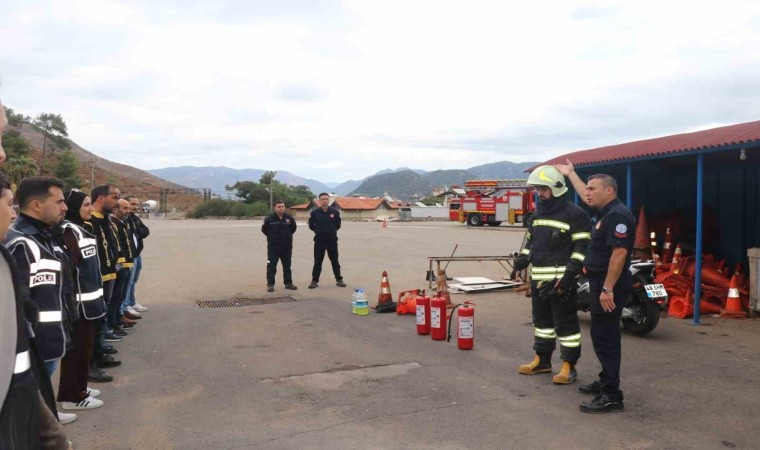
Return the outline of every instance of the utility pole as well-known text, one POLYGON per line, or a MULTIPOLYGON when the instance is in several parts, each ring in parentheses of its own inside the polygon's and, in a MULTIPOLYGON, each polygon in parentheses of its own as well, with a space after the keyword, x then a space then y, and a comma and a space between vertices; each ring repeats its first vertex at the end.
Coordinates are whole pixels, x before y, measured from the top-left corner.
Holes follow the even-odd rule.
POLYGON ((97 160, 93 158, 89 161, 91 173, 90 182, 90 186, 91 190, 94 188, 95 184, 95 169, 97 160))

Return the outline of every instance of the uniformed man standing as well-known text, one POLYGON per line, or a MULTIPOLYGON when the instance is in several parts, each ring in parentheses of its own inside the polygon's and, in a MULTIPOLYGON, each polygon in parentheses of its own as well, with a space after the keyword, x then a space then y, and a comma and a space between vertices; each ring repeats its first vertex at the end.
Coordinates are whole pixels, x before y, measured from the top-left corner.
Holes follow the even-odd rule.
POLYGON ((577 313, 576 294, 576 277, 581 272, 590 236, 589 230, 591 225, 589 216, 583 209, 567 201, 564 194, 568 191, 564 176, 553 166, 540 166, 529 175, 528 185, 538 188, 539 202, 529 227, 525 246, 514 266, 516 272, 522 270, 532 263, 531 278, 532 311, 534 330, 534 345, 535 355, 533 361, 518 368, 519 373, 528 375, 552 372, 551 357, 556 347, 556 339, 559 338, 562 367, 553 378, 554 384, 569 384, 576 380, 576 365, 581 353, 581 336, 577 313))
POLYGON ((603 174, 590 176, 586 185, 574 171, 571 163, 567 160, 567 165, 557 165, 558 169, 568 176, 577 192, 584 192, 584 201, 598 212, 593 219, 591 241, 585 263, 592 298, 591 311, 591 336, 595 351, 602 367, 598 381, 578 387, 581 392, 595 395, 594 399, 580 404, 580 411, 588 413, 602 413, 624 411, 623 394, 620 388, 621 338, 619 323, 624 305, 632 292, 632 276, 629 269, 635 235, 636 223, 633 214, 617 197, 617 183, 611 176, 603 174))
POLYGON ((338 242, 337 232, 341 226, 341 220, 339 211, 336 208, 329 206, 329 194, 325 193, 321 193, 318 195, 320 207, 311 211, 308 223, 311 230, 315 232, 314 243, 314 264, 312 274, 312 281, 308 287, 311 289, 318 287, 320 277, 325 253, 326 251, 332 265, 332 269, 335 277, 337 286, 342 287, 346 287, 341 274, 341 270, 338 258, 338 242))
POLYGON ((293 285, 291 269, 292 246, 293 234, 296 232, 297 226, 295 219, 289 214, 285 213, 285 203, 277 200, 274 204, 274 212, 265 218, 261 230, 263 234, 267 236, 267 292, 274 292, 275 277, 278 260, 282 261, 284 283, 286 289, 297 290, 297 286, 293 285))

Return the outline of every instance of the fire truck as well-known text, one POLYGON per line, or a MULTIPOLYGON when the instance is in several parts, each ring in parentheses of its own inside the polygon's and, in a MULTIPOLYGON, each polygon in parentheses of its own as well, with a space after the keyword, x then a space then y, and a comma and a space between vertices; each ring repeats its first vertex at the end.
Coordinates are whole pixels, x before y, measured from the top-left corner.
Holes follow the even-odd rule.
POLYGON ((452 186, 450 191, 460 196, 449 200, 449 214, 450 220, 465 223, 469 226, 481 226, 485 224, 492 226, 498 226, 505 221, 511 224, 522 224, 527 227, 527 220, 535 209, 535 190, 528 186, 526 179, 509 179, 505 180, 468 180, 463 187, 452 186))

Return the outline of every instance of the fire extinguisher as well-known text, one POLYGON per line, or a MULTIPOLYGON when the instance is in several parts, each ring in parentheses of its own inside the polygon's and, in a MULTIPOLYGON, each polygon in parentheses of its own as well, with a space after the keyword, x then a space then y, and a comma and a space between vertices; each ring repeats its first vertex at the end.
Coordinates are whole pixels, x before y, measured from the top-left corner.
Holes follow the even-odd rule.
POLYGON ((458 311, 458 319, 457 338, 458 348, 462 350, 471 350, 474 346, 474 307, 473 309, 474 303, 470 301, 466 301, 462 304, 456 305, 452 310, 451 316, 449 320, 447 342, 451 340, 451 321, 454 315, 454 311, 459 307, 463 307, 458 311))
POLYGON ((430 300, 430 324, 431 336, 433 340, 444 340, 446 337, 446 323, 447 319, 446 298, 437 295, 430 300))
POLYGON ((416 298, 416 317, 417 331, 419 335, 426 335, 430 334, 430 316, 431 312, 430 305, 430 298, 426 296, 424 292, 423 292, 422 296, 416 298))

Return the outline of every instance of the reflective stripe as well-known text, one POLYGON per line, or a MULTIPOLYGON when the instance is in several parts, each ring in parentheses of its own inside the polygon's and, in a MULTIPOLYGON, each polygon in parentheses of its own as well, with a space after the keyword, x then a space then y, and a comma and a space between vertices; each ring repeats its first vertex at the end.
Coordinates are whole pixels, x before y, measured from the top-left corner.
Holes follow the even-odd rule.
POLYGON ((535 328, 534 331, 535 336, 539 338, 548 339, 555 339, 556 337, 556 333, 555 329, 543 329, 535 328))
POLYGON ((526 239, 530 240, 529 239, 531 238, 531 234, 530 232, 526 232, 526 239))
POLYGON ((554 220, 542 219, 535 219, 533 222, 533 226, 547 226, 561 229, 566 231, 570 231, 570 225, 566 223, 554 220))
POLYGON ((581 343, 581 333, 576 334, 562 337, 562 336, 559 337, 560 345, 566 347, 571 348, 575 348, 580 347, 581 343))
POLYGON ((573 241, 585 239, 591 239, 591 233, 589 232, 578 232, 580 233, 576 233, 572 234, 572 239, 573 241))
POLYGON ((19 374, 24 372, 30 369, 30 356, 29 351, 24 351, 24 352, 16 354, 14 371, 13 374, 19 374))
POLYGON ((103 297, 103 290, 102 288, 97 291, 88 293, 80 294, 77 295, 77 300, 81 302, 83 301, 87 301, 96 300, 102 297, 103 297))
POLYGON ((534 265, 533 269, 533 273, 554 273, 561 274, 565 272, 566 268, 566 266, 551 267, 535 267, 534 265))
POLYGON ((56 322, 60 322, 62 318, 62 311, 39 311, 39 323, 56 322))
POLYGON ((657 245, 656 241, 651 241, 651 245, 652 247, 656 247, 657 245))
POLYGON ((575 259, 581 262, 583 262, 585 258, 585 256, 584 255, 580 253, 575 252, 571 254, 571 259, 575 259))
POLYGON ((528 255, 529 255, 530 251, 529 249, 525 248, 521 250, 521 254, 528 255))
POLYGON ((549 281, 558 279, 558 276, 555 274, 532 274, 530 278, 534 281, 549 281))
POLYGON ((61 263, 58 261, 47 259, 40 259, 38 262, 30 264, 30 273, 33 274, 37 273, 39 271, 44 270, 61 271, 61 263))
POLYGON ((738 289, 734 288, 730 288, 728 292, 728 294, 727 298, 740 298, 739 292, 738 289))
POLYGON ((81 249, 82 248, 88 246, 96 246, 98 242, 94 239, 89 238, 79 239, 78 243, 81 249))

